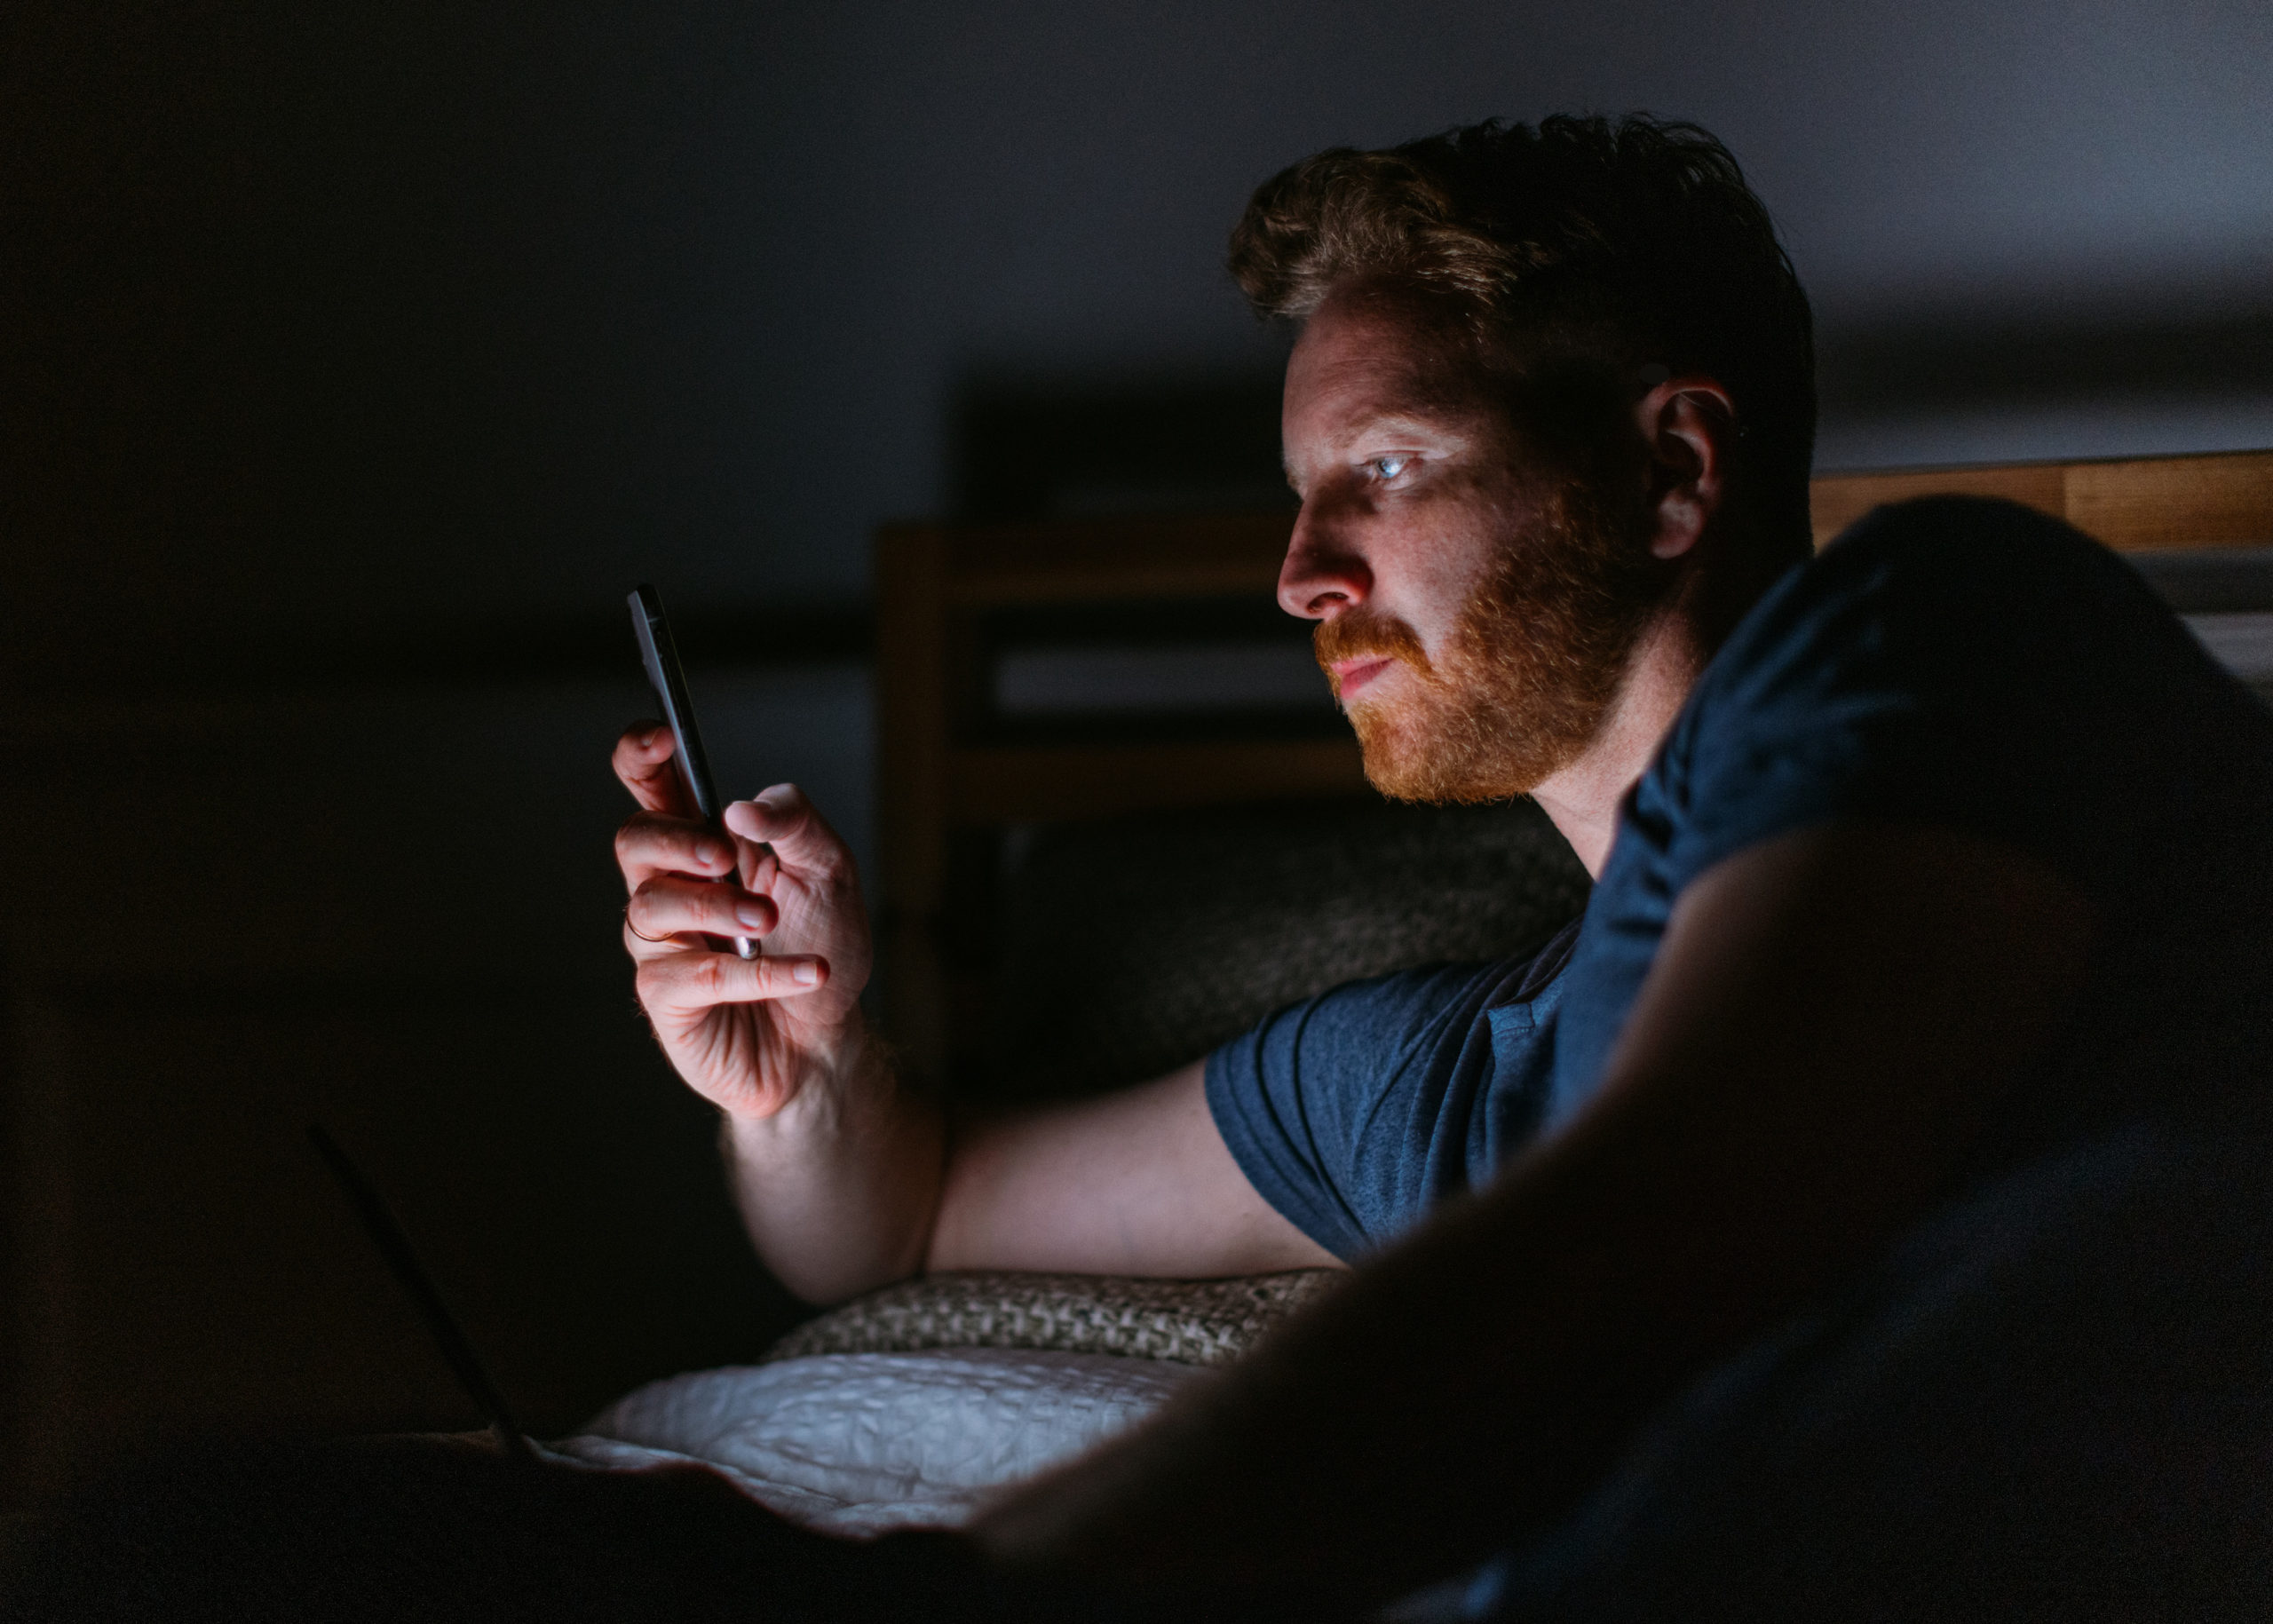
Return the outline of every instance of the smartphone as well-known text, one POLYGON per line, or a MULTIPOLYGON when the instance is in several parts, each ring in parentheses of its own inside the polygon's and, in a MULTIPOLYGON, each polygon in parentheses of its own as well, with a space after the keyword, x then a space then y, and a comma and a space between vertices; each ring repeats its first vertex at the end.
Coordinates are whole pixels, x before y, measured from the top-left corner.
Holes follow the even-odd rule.
MULTIPOLYGON (((675 742, 675 762, 701 820, 724 833, 719 822, 720 807, 669 626, 658 594, 651 584, 637 586, 628 599, 645 672, 675 742)), ((753 938, 733 937, 734 950, 744 960, 758 956, 758 945, 753 938)))

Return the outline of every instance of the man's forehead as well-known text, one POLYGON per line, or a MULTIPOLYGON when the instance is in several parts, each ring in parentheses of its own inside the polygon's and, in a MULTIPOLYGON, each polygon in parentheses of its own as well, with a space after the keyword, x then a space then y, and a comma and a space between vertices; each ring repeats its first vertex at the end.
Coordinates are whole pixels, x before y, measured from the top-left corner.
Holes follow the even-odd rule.
POLYGON ((1374 283, 1347 286, 1332 291, 1306 321, 1295 345, 1297 353, 1342 364, 1356 362, 1406 371, 1424 376, 1467 370, 1474 360, 1462 338, 1462 324, 1438 302, 1411 291, 1374 283))
POLYGON ((1473 418, 1485 398, 1473 354, 1449 321, 1415 299, 1369 289, 1332 295, 1306 322, 1289 360, 1286 406, 1288 426, 1331 433, 1373 426, 1440 431, 1473 418))

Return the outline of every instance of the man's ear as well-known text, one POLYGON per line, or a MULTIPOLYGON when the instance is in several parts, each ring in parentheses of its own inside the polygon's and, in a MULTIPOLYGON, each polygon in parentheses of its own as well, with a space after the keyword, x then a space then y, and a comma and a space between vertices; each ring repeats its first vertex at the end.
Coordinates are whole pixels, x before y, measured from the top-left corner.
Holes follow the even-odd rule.
POLYGON ((1708 376, 1672 376, 1652 388, 1634 408, 1647 455, 1651 549, 1653 556, 1669 561, 1691 554, 1723 501, 1737 431, 1735 410, 1728 391, 1708 376))

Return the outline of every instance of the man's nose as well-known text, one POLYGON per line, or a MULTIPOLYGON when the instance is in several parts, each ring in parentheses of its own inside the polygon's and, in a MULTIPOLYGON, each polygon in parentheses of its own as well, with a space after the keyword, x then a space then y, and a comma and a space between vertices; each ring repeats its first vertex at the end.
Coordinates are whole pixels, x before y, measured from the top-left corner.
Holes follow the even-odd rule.
POLYGON ((1341 540, 1316 503, 1306 501, 1298 515, 1278 581, 1278 601, 1287 613, 1303 618, 1327 621, 1359 606, 1369 596, 1374 577, 1361 555, 1341 540))

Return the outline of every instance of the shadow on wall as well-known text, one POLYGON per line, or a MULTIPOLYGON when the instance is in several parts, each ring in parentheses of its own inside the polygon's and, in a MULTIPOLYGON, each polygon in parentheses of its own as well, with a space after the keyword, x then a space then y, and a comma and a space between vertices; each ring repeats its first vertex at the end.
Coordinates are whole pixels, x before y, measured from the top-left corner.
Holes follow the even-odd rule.
POLYGON ((2273 392, 2273 307, 2148 315, 2131 322, 2036 324, 1986 318, 1837 330, 1826 337, 1820 365, 1826 408, 1859 412, 1949 410, 1984 402, 2085 401, 2131 395, 2198 395, 2218 398, 2273 392))
POLYGON ((1873 325, 1826 326, 1820 337, 1818 367, 1823 416, 1817 465, 1827 469, 2216 451, 2273 447, 2273 305, 2205 302, 2194 309, 2148 304, 2063 317, 2032 318, 2007 311, 1960 310, 1873 325))

